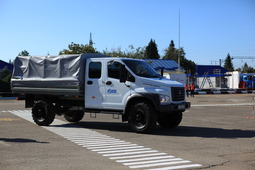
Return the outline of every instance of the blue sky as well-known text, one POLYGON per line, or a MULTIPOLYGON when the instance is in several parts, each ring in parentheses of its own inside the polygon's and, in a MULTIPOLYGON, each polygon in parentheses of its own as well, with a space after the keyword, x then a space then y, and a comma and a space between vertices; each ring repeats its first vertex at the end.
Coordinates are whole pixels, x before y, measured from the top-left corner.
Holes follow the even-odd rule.
MULTIPOLYGON (((131 43, 135 48, 147 46, 151 38, 155 40, 158 46, 159 54, 163 55, 171 40, 174 40, 176 47, 178 47, 179 41, 178 35, 179 27, 179 9, 181 16, 181 37, 180 42, 186 53, 186 58, 192 60, 196 63, 206 65, 215 64, 215 60, 219 65, 219 59, 225 59, 228 53, 232 56, 255 56, 255 0, 92 0, 0 0, 0 59, 6 61, 13 60, 22 50, 26 50, 32 55, 58 55, 59 51, 63 50, 72 42, 82 44, 88 44, 90 32, 92 35, 95 48, 100 51, 120 48, 125 51, 131 43)), ((251 60, 241 60, 235 59, 233 61, 235 68, 240 67, 246 62, 250 66, 255 67, 255 61, 251 60)))

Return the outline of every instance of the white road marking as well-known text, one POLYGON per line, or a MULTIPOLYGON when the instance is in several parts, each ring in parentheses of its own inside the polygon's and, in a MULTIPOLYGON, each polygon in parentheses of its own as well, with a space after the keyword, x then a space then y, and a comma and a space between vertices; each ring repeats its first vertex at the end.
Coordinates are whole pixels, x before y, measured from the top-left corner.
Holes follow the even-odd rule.
POLYGON ((126 153, 112 154, 104 154, 103 156, 111 157, 112 156, 117 156, 128 155, 141 154, 148 153, 159 152, 156 150, 148 150, 150 151, 136 152, 130 152, 126 153))
POLYGON ((173 158, 171 159, 164 159, 149 161, 138 162, 126 163, 122 163, 125 165, 132 165, 143 164, 154 163, 165 162, 176 161, 180 161, 184 159, 178 158, 173 158))
MULTIPOLYGON (((103 154, 112 153, 125 152, 137 151, 150 150, 150 148, 144 148, 140 149, 135 149, 121 150, 107 151, 99 152, 97 153, 103 154)), ((122 149, 124 149, 123 147, 122 149)))
POLYGON ((255 103, 236 103, 234 104, 204 104, 200 105, 194 104, 195 105, 191 104, 191 107, 197 107, 212 106, 251 106, 255 105, 255 103))
POLYGON ((118 160, 115 162, 123 162, 121 163, 128 162, 132 162, 139 161, 150 160, 161 159, 170 158, 174 158, 174 156, 159 156, 157 157, 142 158, 134 159, 130 159, 124 160, 126 159, 122 160, 118 160))
POLYGON ((131 146, 137 146, 137 144, 119 144, 121 145, 107 146, 101 146, 89 147, 87 148, 92 150, 95 149, 109 148, 122 147, 126 147, 124 148, 131 146))
MULTIPOLYGON (((123 149, 123 147, 119 148, 113 147, 115 148, 112 148, 108 149, 110 148, 106 149, 96 149, 91 151, 97 152, 104 151, 108 151, 109 150, 110 151, 115 150, 119 150, 123 149)), ((141 148, 145 148, 142 146, 133 146, 131 147, 125 147, 125 149, 130 149, 141 148)))
POLYGON ((127 159, 132 158, 145 157, 162 155, 167 155, 167 153, 155 153, 151 154, 147 154, 135 155, 129 156, 115 157, 110 157, 110 159, 116 159, 114 160, 121 159, 127 159))
POLYGON ((147 170, 172 170, 177 169, 190 168, 199 167, 202 165, 198 164, 191 164, 187 165, 183 165, 175 166, 160 168, 150 169, 147 170))
POLYGON ((143 168, 157 166, 168 165, 181 164, 185 163, 189 163, 192 161, 185 160, 183 161, 179 161, 171 162, 161 163, 149 164, 143 165, 131 166, 128 167, 132 168, 143 168))
MULTIPOLYGON (((90 150, 98 153, 105 157, 109 157, 109 159, 114 160, 118 163, 122 163, 123 165, 133 169, 137 168, 160 167, 153 170, 181 169, 185 168, 198 167, 203 166, 200 164, 187 164, 192 162, 181 158, 176 158, 175 156, 169 155, 166 153, 161 153, 156 150, 135 144, 108 136, 73 124, 67 124, 66 122, 57 119, 49 126, 41 126, 44 128, 66 139, 90 150), (180 165, 176 166, 176 164, 186 164, 184 165, 180 165), (169 167, 169 165, 174 165, 172 166, 169 167), (168 167, 164 167, 167 165, 168 167)), ((30 110, 11 110, 7 112, 9 112, 26 120, 33 122, 30 110)))

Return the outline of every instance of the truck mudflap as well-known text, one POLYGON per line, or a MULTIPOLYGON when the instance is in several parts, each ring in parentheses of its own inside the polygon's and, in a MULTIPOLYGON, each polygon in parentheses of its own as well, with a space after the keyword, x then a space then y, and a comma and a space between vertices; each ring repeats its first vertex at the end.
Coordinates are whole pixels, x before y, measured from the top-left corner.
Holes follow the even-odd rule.
POLYGON ((191 104, 190 102, 183 102, 181 103, 175 104, 171 103, 173 104, 161 105, 159 107, 159 112, 162 113, 166 112, 179 111, 185 111, 185 110, 190 108, 191 104))

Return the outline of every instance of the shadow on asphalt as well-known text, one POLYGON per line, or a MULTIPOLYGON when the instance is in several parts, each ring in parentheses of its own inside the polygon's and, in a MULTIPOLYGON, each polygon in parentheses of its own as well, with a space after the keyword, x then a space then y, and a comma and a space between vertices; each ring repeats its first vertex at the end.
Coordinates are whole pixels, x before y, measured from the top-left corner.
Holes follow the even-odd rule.
POLYGON ((0 138, 0 141, 9 142, 24 143, 45 143, 46 144, 50 142, 42 142, 35 140, 30 139, 18 138, 0 138))
MULTIPOLYGON (((251 130, 231 129, 213 128, 203 127, 181 126, 179 126, 173 129, 166 129, 162 128, 158 125, 149 135, 170 136, 187 137, 191 137, 212 138, 231 138, 229 139, 236 138, 251 138, 255 137, 255 131, 251 130)), ((129 127, 128 123, 124 123, 102 122, 79 122, 77 123, 68 123, 64 125, 57 126, 57 127, 74 128, 87 128, 91 130, 105 130, 118 132, 135 133, 129 127)))

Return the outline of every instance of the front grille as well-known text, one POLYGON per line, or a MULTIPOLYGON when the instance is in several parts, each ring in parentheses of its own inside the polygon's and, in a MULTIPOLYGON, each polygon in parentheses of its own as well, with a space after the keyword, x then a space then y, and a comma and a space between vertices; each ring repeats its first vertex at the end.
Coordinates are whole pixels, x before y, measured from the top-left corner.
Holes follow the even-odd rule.
POLYGON ((175 101, 180 101, 185 100, 185 92, 184 87, 173 87, 171 88, 172 96, 172 100, 175 101))

